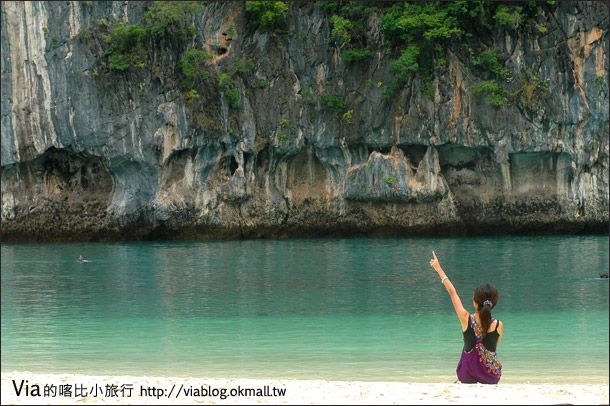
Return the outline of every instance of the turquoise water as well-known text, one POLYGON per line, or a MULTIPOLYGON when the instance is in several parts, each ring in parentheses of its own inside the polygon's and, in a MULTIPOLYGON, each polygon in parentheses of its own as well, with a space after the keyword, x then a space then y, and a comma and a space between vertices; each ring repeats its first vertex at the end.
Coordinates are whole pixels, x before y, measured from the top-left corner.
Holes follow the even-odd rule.
POLYGON ((446 292, 428 262, 433 248, 469 311, 473 287, 488 281, 497 286, 502 297, 493 315, 505 323, 505 333, 497 355, 504 365, 503 382, 608 382, 609 314, 609 284, 596 276, 609 270, 608 236, 555 236, 549 237, 377 239, 331 239, 275 241, 175 242, 60 244, 6 244, 1 246, 1 367, 2 371, 64 372, 71 373, 226 377, 436 381, 453 381, 462 345, 460 327, 446 292), (81 254, 92 262, 80 264, 74 259, 81 254))

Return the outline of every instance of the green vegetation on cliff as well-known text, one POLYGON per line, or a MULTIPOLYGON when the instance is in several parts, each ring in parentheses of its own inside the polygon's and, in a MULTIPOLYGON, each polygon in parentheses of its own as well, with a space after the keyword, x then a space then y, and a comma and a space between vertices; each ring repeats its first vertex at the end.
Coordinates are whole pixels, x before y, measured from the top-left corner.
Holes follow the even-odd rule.
POLYGON ((344 112, 347 106, 347 103, 344 98, 336 94, 328 94, 323 97, 323 102, 324 106, 335 114, 339 115, 344 112))
POLYGON ((201 2, 193 1, 155 1, 149 8, 145 16, 145 27, 155 39, 166 39, 184 41, 191 37, 195 31, 193 19, 196 14, 202 11, 204 6, 201 2))
POLYGON ((374 3, 365 1, 349 1, 335 2, 327 1, 321 3, 321 8, 329 13, 333 13, 330 18, 331 30, 331 38, 338 47, 342 49, 341 58, 347 62, 356 62, 366 60, 370 58, 372 54, 371 50, 367 48, 366 29, 368 19, 371 14, 377 11, 377 7, 374 3))
POLYGON ((254 19, 256 25, 260 27, 264 30, 271 31, 285 28, 288 9, 288 4, 284 1, 258 1, 250 0, 245 2, 245 10, 248 15, 254 19))
POLYGON ((110 27, 108 34, 102 34, 102 41, 108 47, 105 54, 107 58, 107 65, 110 70, 122 72, 132 67, 142 68, 146 66, 147 58, 147 53, 145 43, 149 34, 147 30, 137 25, 126 25, 122 23, 118 23, 110 27))
MULTIPOLYGON (((529 24, 534 34, 546 33, 546 26, 536 22, 536 17, 541 9, 554 7, 554 2, 544 2, 526 1, 521 5, 496 3, 483 0, 470 1, 464 0, 456 0, 448 2, 435 1, 431 2, 371 2, 349 1, 322 2, 321 8, 330 14, 331 38, 342 50, 341 55, 346 62, 365 60, 371 56, 370 50, 366 48, 366 28, 368 17, 374 12, 380 16, 382 29, 387 47, 386 51, 396 56, 390 65, 395 77, 385 88, 384 95, 387 99, 391 98, 413 78, 419 76, 422 80, 424 93, 429 93, 430 81, 437 73, 438 67, 444 67, 447 47, 470 42, 472 38, 499 29, 516 29, 524 24, 529 24)), ((512 75, 502 62, 496 50, 483 50, 470 60, 472 64, 492 73, 496 78, 481 82, 478 91, 489 93, 488 102, 494 106, 499 106, 500 95, 506 91, 495 79, 509 81, 512 75)))
POLYGON ((207 68, 208 63, 212 58, 210 54, 204 51, 194 48, 193 48, 186 51, 181 57, 180 62, 181 70, 187 81, 187 86, 189 86, 195 81, 209 78, 209 72, 207 68))
POLYGON ((90 44, 93 51, 98 53, 96 40, 100 40, 102 47, 102 54, 99 60, 99 70, 103 71, 123 73, 131 69, 143 69, 150 65, 152 44, 164 41, 171 43, 179 43, 178 47, 181 48, 183 43, 194 34, 195 30, 193 20, 194 16, 203 10, 203 5, 195 1, 174 2, 170 1, 156 1, 150 5, 141 24, 126 24, 122 22, 117 22, 111 25, 105 18, 99 20, 98 24, 93 28, 86 28, 82 30, 79 37, 81 41, 90 44))
POLYGON ((372 56, 372 52, 368 49, 365 48, 361 49, 354 49, 343 51, 341 54, 342 59, 348 62, 352 62, 364 60, 368 59, 372 56))
MULTIPOLYGON (((431 100, 435 93, 431 82, 443 72, 448 48, 467 50, 471 67, 480 79, 472 88, 473 93, 483 95, 486 103, 495 107, 514 102, 521 107, 532 108, 534 94, 540 94, 545 90, 543 81, 522 73, 512 72, 506 65, 506 58, 497 49, 489 49, 476 40, 478 36, 498 30, 529 29, 534 36, 546 32, 547 26, 535 19, 541 10, 554 8, 554 2, 495 3, 482 0, 470 1, 465 0, 422 2, 344 1, 323 1, 317 6, 328 15, 329 39, 339 50, 342 60, 349 64, 356 64, 371 59, 373 54, 370 36, 371 16, 377 16, 383 40, 383 53, 388 56, 392 80, 377 86, 382 89, 384 99, 391 100, 415 78, 419 78, 419 90, 431 100), (514 82, 513 77, 522 78, 514 82)), ((250 87, 256 81, 248 80, 254 72, 254 65, 251 59, 243 57, 226 65, 223 69, 211 68, 212 55, 188 43, 195 40, 195 20, 204 8, 203 3, 192 1, 178 2, 156 1, 148 5, 140 24, 110 23, 104 18, 93 28, 83 29, 80 36, 99 56, 94 75, 116 73, 120 74, 147 68, 153 64, 153 49, 162 49, 161 54, 172 53, 176 55, 185 91, 194 91, 201 95, 203 81, 210 79, 218 80, 219 87, 233 109, 239 107, 240 95, 237 81, 227 81, 225 75, 238 74, 250 87)), ((282 1, 246 1, 243 10, 247 19, 253 22, 256 29, 274 32, 288 32, 288 12, 293 3, 282 1)), ((347 113, 347 100, 332 93, 322 98, 323 105, 338 115, 347 113)), ((227 29, 230 39, 236 36, 236 28, 234 24, 227 29)), ((304 97, 309 104, 315 102, 309 97, 304 97)))

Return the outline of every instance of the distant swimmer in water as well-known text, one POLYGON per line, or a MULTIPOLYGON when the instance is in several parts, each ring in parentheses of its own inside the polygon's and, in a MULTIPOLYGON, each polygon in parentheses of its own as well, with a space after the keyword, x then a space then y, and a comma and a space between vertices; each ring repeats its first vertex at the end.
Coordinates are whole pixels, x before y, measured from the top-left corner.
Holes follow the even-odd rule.
POLYGON ((604 278, 608 279, 609 277, 609 273, 607 272, 605 273, 603 273, 599 275, 600 278, 604 278))
POLYGON ((85 260, 83 256, 81 255, 79 255, 78 260, 78 261, 82 263, 86 261, 85 260))

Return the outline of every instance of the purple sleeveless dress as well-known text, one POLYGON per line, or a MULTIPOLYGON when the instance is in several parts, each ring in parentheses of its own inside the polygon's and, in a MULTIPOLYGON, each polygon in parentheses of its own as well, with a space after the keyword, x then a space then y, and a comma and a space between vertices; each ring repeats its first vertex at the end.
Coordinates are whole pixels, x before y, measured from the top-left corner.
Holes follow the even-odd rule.
POLYGON ((473 348, 469 351, 463 350, 456 371, 458 379, 461 383, 472 383, 497 384, 501 378, 502 365, 497 359, 495 351, 490 351, 483 345, 480 333, 480 328, 477 324, 474 317, 469 315, 468 323, 469 322, 468 328, 473 330, 475 337, 475 343, 473 348))

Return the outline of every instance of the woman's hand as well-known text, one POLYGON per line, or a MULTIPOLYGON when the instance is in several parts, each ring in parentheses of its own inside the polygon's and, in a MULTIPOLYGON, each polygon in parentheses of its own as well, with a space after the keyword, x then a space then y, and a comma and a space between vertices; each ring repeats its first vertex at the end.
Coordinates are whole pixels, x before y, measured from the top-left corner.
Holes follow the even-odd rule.
POLYGON ((442 269, 439 261, 434 251, 432 251, 433 259, 430 260, 430 265, 434 270, 438 272, 442 271, 442 269))

